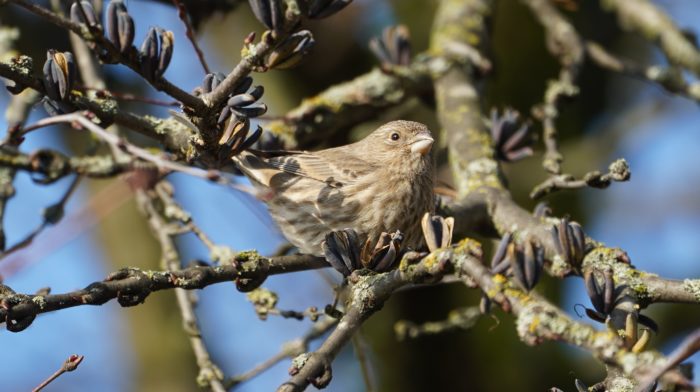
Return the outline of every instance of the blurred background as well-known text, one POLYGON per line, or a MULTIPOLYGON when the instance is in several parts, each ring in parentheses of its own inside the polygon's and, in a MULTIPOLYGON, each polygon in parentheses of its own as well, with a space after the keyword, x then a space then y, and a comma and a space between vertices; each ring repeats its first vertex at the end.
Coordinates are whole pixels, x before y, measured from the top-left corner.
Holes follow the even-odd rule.
MULTIPOLYGON (((700 153, 700 112, 697 103, 670 95, 654 85, 606 72, 586 62, 579 79, 580 97, 563 105, 558 125, 565 161, 563 171, 579 175, 594 169, 603 170, 616 158, 626 157, 633 172, 631 182, 613 184, 609 189, 562 192, 549 198, 555 214, 581 222, 589 236, 626 250, 636 267, 671 278, 700 277, 700 153)), ((374 383, 378 390, 543 390, 555 386, 570 392, 576 377, 591 385, 604 377, 604 368, 584 352, 553 342, 530 348, 518 341, 511 317, 497 311, 494 318, 484 317, 470 330, 398 342, 392 325, 402 319, 421 322, 445 319, 450 309, 478 304, 479 293, 457 284, 408 290, 395 295, 363 328, 361 339, 372 368, 374 383)), ((157 292, 136 308, 121 308, 114 301, 99 307, 80 307, 42 315, 26 330, 16 334, 0 329, 0 391, 30 390, 55 370, 71 353, 86 355, 79 369, 58 379, 49 390, 154 391, 195 391, 196 366, 172 292, 157 292)), ((0 272, 5 284, 24 294, 49 286, 55 294, 81 288, 124 266, 159 269, 159 251, 123 179, 83 181, 58 225, 48 228, 27 248, 0 261, 0 272)), ((305 24, 314 34, 317 46, 299 68, 254 75, 256 84, 264 84, 268 115, 281 115, 298 104, 301 99, 369 71, 376 63, 367 48, 367 40, 389 25, 403 23, 410 28, 415 53, 426 50, 436 1, 357 0, 332 18, 305 24)), ((527 8, 514 1, 499 1, 493 16, 490 54, 496 67, 484 85, 484 110, 512 106, 528 117, 532 106, 542 101, 546 80, 557 77, 558 65, 545 48, 543 31, 527 8)), ((226 375, 240 374, 277 353, 283 343, 306 332, 311 322, 275 317, 260 322, 251 306, 232 284, 219 284, 198 292, 198 312, 206 344, 226 375)), ((252 198, 181 174, 170 175, 178 199, 214 242, 239 250, 256 249, 270 255, 284 242, 262 205, 252 198)), ((175 32, 175 53, 165 77, 190 92, 205 76, 170 2, 129 0, 127 5, 136 25, 136 42, 141 42, 149 26, 160 26, 175 32)), ((226 73, 238 62, 243 38, 251 31, 263 31, 245 1, 228 12, 217 13, 200 22, 197 38, 212 69, 226 73)), ((578 1, 576 10, 563 10, 584 38, 597 41, 616 54, 648 64, 665 62, 657 49, 639 36, 621 32, 613 16, 600 10, 598 2, 578 1)), ((41 209, 59 200, 71 179, 46 186, 35 185, 27 173, 19 173, 15 182, 17 193, 10 201, 4 218, 9 246, 21 240, 42 222, 41 209)), ((281 309, 322 308, 334 299, 328 277, 338 282, 338 274, 326 270, 271 277, 263 286, 279 293, 281 309)), ((21 29, 14 49, 42 64, 47 49, 72 50, 65 32, 9 4, 0 9, 0 24, 21 29)), ((660 331, 650 346, 668 353, 689 332, 700 324, 700 311, 686 305, 657 305, 644 312, 660 324, 660 331)), ((536 156, 505 167, 515 197, 526 209, 534 206, 527 193, 544 178, 540 147, 536 156)), ((85 145, 85 135, 59 126, 33 132, 21 147, 26 153, 45 146, 73 154, 85 145)), ((590 305, 581 279, 556 280, 545 278, 536 289, 576 318, 575 304, 590 305)), ((326 145, 340 145, 390 119, 417 119, 439 130, 432 109, 415 99, 354 130, 352 135, 325 141, 326 145)), ((352 347, 347 347, 333 366, 332 391, 357 391, 366 388, 352 347)), ((104 66, 111 90, 167 100, 122 66, 104 66)), ((700 3, 694 0, 667 0, 655 2, 691 33, 700 33, 700 3)), ((269 391, 287 379, 287 359, 264 374, 236 388, 243 391, 269 391)), ((208 252, 194 237, 183 237, 179 243, 187 261, 208 258, 208 252)), ((123 107, 138 113, 168 116, 166 107, 124 103, 123 107)), ((31 113, 30 124, 46 114, 40 106, 31 113)), ((7 108, 9 93, 0 91, 0 108, 7 108)))

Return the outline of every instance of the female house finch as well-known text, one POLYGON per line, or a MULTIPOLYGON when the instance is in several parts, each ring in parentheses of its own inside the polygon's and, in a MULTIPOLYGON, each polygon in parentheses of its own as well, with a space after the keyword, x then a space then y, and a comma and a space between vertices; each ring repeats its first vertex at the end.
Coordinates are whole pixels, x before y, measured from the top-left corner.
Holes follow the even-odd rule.
POLYGON ((350 228, 356 231, 361 243, 369 239, 376 241, 382 232, 402 231, 404 235, 402 245, 415 248, 422 242, 420 219, 427 212, 434 212, 434 174, 432 160, 429 153, 434 140, 425 124, 409 121, 392 121, 380 127, 356 143, 314 152, 283 152, 273 158, 264 152, 246 151, 233 158, 235 163, 261 193, 273 218, 286 238, 303 253, 321 256, 323 252, 321 244, 328 232, 350 228))

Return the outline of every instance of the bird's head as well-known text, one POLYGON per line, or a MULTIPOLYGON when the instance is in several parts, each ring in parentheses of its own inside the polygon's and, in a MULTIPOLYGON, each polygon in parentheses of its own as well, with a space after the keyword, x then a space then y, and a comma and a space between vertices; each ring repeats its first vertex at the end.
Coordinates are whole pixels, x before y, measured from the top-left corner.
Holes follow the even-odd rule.
POLYGON ((423 158, 428 159, 434 140, 427 126, 421 123, 410 121, 399 120, 389 122, 378 128, 364 139, 363 143, 370 152, 376 152, 380 155, 385 155, 402 156, 422 160, 423 158))

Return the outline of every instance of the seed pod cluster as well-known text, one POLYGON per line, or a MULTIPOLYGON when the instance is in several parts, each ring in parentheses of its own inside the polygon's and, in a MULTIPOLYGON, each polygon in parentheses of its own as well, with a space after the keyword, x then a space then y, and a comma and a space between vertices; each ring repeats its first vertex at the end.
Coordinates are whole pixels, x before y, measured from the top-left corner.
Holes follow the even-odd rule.
POLYGON ((371 240, 366 241, 361 253, 361 259, 364 267, 378 272, 385 272, 392 269, 400 254, 401 243, 403 240, 403 234, 398 230, 392 234, 382 232, 376 244, 372 248, 371 240))
POLYGON ((561 256, 564 261, 576 269, 580 269, 584 257, 587 252, 585 240, 585 235, 580 224, 576 222, 569 222, 566 217, 561 219, 558 225, 553 226, 551 231, 556 249, 557 253, 561 256))
POLYGON ((225 79, 226 75, 220 72, 210 73, 206 75, 201 86, 196 87, 193 92, 194 95, 199 97, 204 94, 210 93, 212 91, 225 79))
POLYGON ((504 274, 512 275, 514 279, 521 287, 527 291, 532 290, 536 285, 541 277, 544 264, 544 249, 531 241, 527 241, 522 244, 517 244, 512 241, 512 234, 506 233, 501 240, 492 258, 491 265, 491 272, 495 274, 504 274))
POLYGON ((112 43, 119 49, 121 53, 126 53, 132 46, 134 38, 134 24, 133 20, 129 14, 125 5, 122 0, 112 0, 107 8, 106 19, 106 24, 107 36, 112 43))
MULTIPOLYGON (((597 271, 589 270, 584 273, 584 280, 587 292, 594 309, 585 308, 587 316, 596 321, 604 323, 616 307, 622 303, 625 299, 625 286, 616 287, 611 269, 607 269, 602 274, 597 271)), ((644 315, 636 313, 628 313, 626 323, 626 342, 629 350, 638 342, 637 333, 637 324, 642 324, 654 332, 658 332, 658 326, 652 319, 644 315)), ((640 343, 637 347, 641 350, 646 343, 640 343)))
POLYGON ((68 95, 72 87, 76 77, 76 69, 73 57, 70 52, 61 52, 51 49, 47 53, 47 59, 43 67, 43 83, 48 97, 53 100, 60 101, 65 99, 68 95))
POLYGON ((84 23, 90 26, 99 26, 100 24, 99 19, 97 18, 95 10, 90 1, 82 0, 81 1, 77 1, 72 4, 70 10, 70 16, 72 21, 78 23, 84 23))
POLYGON ((302 59, 311 49, 315 45, 315 41, 311 32, 307 30, 302 30, 292 34, 283 40, 280 44, 275 47, 267 57, 265 61, 265 66, 269 69, 287 69, 299 64, 302 59))
POLYGON ((329 232, 322 243, 322 248, 326 259, 331 265, 335 269, 345 276, 350 275, 355 270, 362 268, 360 253, 360 242, 356 232, 351 229, 329 232))
POLYGON ((360 241, 356 232, 352 228, 338 231, 334 231, 327 234, 322 244, 322 248, 327 261, 344 276, 350 275, 353 271, 364 268, 379 272, 386 272, 393 268, 401 253, 400 247, 404 235, 399 231, 392 233, 382 232, 376 244, 372 244, 372 240, 368 239, 360 249, 360 241))
POLYGON ((314 19, 318 19, 325 18, 334 14, 350 4, 353 0, 308 0, 307 17, 314 19))
POLYGON ((450 217, 446 218, 430 215, 430 213, 426 213, 421 220, 422 229, 428 249, 432 252, 440 248, 450 247, 451 243, 454 225, 454 218, 450 217))
POLYGON ((520 116, 518 112, 507 107, 500 116, 495 108, 491 112, 491 126, 490 130, 494 144, 496 157, 498 159, 507 162, 513 162, 532 155, 533 151, 531 146, 533 142, 532 137, 529 132, 529 123, 524 121, 521 125, 519 120, 520 116))
MULTIPOLYGON (((249 138, 250 119, 263 115, 267 110, 267 106, 259 101, 264 93, 264 87, 259 85, 251 88, 253 81, 251 77, 247 76, 238 83, 218 117, 217 124, 223 128, 218 144, 228 146, 227 155, 234 155, 248 148, 255 143, 262 133, 262 128, 258 126, 255 132, 249 138)), ((202 94, 210 92, 214 89, 224 80, 225 76, 219 73, 207 75, 202 86, 194 94, 202 94)))
POLYGON ((141 66, 141 72, 143 76, 152 81, 162 76, 171 61, 174 46, 174 36, 172 32, 159 28, 151 27, 148 32, 140 48, 139 54, 139 58, 141 66))
POLYGON ((406 66, 410 64, 411 58, 410 34, 408 28, 403 25, 398 25, 385 28, 381 37, 373 37, 369 42, 369 47, 372 52, 380 62, 381 68, 387 70, 394 66, 406 66))
POLYGON ((281 31, 284 21, 284 15, 281 4, 281 0, 249 0, 249 3, 256 18, 270 30, 277 31, 281 31))

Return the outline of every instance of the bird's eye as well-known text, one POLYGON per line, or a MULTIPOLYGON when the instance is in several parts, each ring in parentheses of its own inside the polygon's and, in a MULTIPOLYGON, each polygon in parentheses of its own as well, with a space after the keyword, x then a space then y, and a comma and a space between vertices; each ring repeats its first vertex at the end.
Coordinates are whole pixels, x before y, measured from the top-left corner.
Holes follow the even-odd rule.
POLYGON ((391 139, 391 140, 395 141, 399 140, 400 136, 398 133, 394 132, 395 133, 392 133, 390 137, 391 139))

